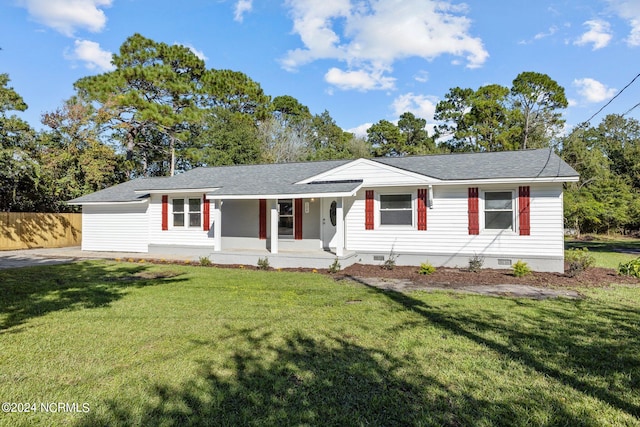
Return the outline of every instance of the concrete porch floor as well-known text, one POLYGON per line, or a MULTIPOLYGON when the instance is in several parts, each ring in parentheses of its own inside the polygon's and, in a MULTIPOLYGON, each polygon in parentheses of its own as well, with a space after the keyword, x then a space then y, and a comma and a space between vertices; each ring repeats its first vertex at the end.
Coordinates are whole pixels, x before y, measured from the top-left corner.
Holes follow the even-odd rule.
POLYGON ((211 252, 208 256, 212 263, 217 264, 233 264, 256 265, 259 259, 267 258, 271 267, 278 268, 328 268, 337 258, 342 268, 349 266, 357 262, 358 258, 356 253, 352 251, 345 251, 344 256, 337 257, 334 253, 320 250, 316 251, 279 251, 276 255, 266 250, 255 250, 229 249, 218 252, 211 252))

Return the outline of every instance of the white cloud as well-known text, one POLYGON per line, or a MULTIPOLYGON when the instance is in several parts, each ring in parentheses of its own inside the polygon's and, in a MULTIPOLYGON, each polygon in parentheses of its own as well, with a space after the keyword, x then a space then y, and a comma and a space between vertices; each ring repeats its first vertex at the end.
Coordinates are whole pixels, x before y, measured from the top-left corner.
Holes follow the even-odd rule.
POLYGON ((410 92, 399 96, 393 101, 392 106, 395 116, 399 116, 406 112, 411 112, 417 117, 425 119, 429 122, 433 122, 433 118, 435 113, 435 109, 438 102, 438 98, 434 96, 422 95, 417 95, 410 92))
POLYGON ((343 90, 358 90, 365 91, 375 89, 394 89, 395 79, 390 77, 384 77, 380 71, 368 72, 364 70, 348 71, 344 71, 334 67, 329 70, 325 75, 325 81, 343 90))
POLYGON ((549 37, 555 34, 558 30, 559 29, 555 26, 553 26, 549 28, 547 32, 542 32, 535 35, 534 38, 535 40, 539 40, 544 38, 549 37))
POLYGON ((418 72, 414 77, 415 80, 421 83, 425 83, 429 81, 429 74, 427 71, 423 70, 422 70, 418 72))
POLYGON ((608 88, 600 82, 591 78, 584 78, 580 79, 574 79, 573 84, 577 89, 578 93, 589 103, 596 103, 604 101, 614 96, 617 91, 615 88, 608 88))
MULTIPOLYGON (((464 15, 466 8, 439 1, 429 0, 380 0, 368 3, 348 0, 286 0, 293 20, 293 32, 299 35, 304 47, 289 51, 282 60, 283 68, 292 71, 301 66, 319 59, 332 59, 345 62, 351 73, 361 69, 367 74, 387 78, 382 74, 390 72, 395 61, 405 58, 418 57, 431 60, 446 54, 465 59, 467 68, 478 68, 489 58, 481 40, 469 35, 471 21, 464 15)), ((385 89, 386 85, 376 85, 375 89, 385 89)))
POLYGON ((27 9, 33 19, 67 36, 71 37, 77 29, 86 29, 92 32, 98 32, 102 30, 106 23, 106 16, 101 8, 108 7, 112 5, 112 0, 19 0, 19 4, 27 9))
POLYGON ((374 124, 370 123, 364 123, 354 128, 348 129, 347 132, 352 133, 357 137, 366 138, 367 136, 367 130, 374 124))
POLYGON ((238 22, 243 22, 244 14, 251 11, 253 7, 253 0, 238 0, 235 7, 234 20, 238 22))
POLYGON ((579 45, 593 44, 593 50, 601 49, 608 45, 612 38, 610 26, 608 22, 601 20, 591 20, 585 22, 584 25, 590 29, 574 42, 574 44, 579 45))
POLYGON ((174 44, 183 46, 187 48, 195 55, 200 59, 204 61, 208 59, 204 52, 195 48, 195 47, 189 44, 175 42, 174 44))
POLYGON ((631 28, 629 35, 626 39, 627 44, 630 46, 640 46, 640 3, 636 0, 609 0, 609 3, 614 11, 622 18, 628 21, 631 28))
POLYGON ((109 71, 116 68, 111 63, 112 53, 102 49, 98 43, 87 40, 76 40, 74 43, 75 47, 72 54, 64 55, 69 59, 83 61, 88 69, 97 69, 101 71, 109 71))

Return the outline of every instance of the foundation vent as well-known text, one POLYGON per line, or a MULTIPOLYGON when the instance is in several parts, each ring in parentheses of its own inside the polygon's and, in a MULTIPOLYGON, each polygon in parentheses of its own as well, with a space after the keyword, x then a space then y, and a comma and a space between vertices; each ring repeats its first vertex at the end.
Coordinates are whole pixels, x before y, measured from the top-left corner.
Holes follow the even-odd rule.
POLYGON ((386 258, 382 255, 374 255, 373 258, 374 261, 384 261, 385 259, 386 258))
POLYGON ((511 266, 512 264, 512 260, 510 259, 498 259, 498 265, 503 266, 511 266))

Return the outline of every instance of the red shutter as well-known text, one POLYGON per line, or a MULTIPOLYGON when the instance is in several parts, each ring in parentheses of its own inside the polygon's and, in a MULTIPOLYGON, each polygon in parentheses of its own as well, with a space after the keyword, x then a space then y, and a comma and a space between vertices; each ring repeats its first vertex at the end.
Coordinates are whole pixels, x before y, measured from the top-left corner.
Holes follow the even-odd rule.
POLYGON ((210 229, 210 200, 206 200, 206 195, 203 195, 203 230, 205 231, 209 231, 210 229))
POLYGON ((525 236, 530 235, 530 186, 520 186, 519 189, 519 234, 525 236))
POLYGON ((162 230, 168 230, 168 196, 163 194, 162 199, 162 230))
POLYGON ((479 235, 479 219, 478 196, 479 192, 477 187, 475 188, 468 188, 468 229, 470 235, 479 235))
POLYGON ((294 240, 302 240, 303 236, 303 200, 300 198, 295 199, 294 212, 294 240))
POLYGON ((373 190, 366 190, 365 195, 365 230, 374 230, 374 194, 373 190))
POLYGON ((417 224, 418 230, 427 230, 427 199, 428 189, 418 189, 417 208, 417 224))
POLYGON ((259 239, 264 240, 267 238, 267 233, 266 210, 266 199, 259 199, 259 239))

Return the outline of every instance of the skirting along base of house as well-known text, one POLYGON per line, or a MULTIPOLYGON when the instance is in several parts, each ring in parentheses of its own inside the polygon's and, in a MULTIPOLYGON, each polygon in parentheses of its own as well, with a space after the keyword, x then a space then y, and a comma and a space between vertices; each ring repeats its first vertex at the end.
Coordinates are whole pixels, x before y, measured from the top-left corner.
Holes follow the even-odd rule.
MULTIPOLYGON (((390 252, 365 252, 345 251, 344 256, 338 257, 334 253, 322 250, 306 251, 281 251, 277 254, 272 254, 266 249, 231 249, 215 252, 212 247, 204 246, 149 245, 149 254, 172 254, 190 257, 197 261, 201 257, 208 257, 213 264, 223 264, 256 265, 259 259, 268 258, 269 265, 274 268, 328 268, 337 258, 342 268, 358 263, 372 265, 382 265, 390 256, 390 252)), ((544 272, 564 272, 564 259, 560 257, 523 257, 507 255, 488 255, 478 254, 483 260, 483 268, 508 269, 519 260, 526 262, 532 270, 544 272)), ((470 260, 475 254, 410 253, 394 253, 396 265, 403 266, 418 266, 422 263, 428 262, 437 267, 467 268, 470 260)))
MULTIPOLYGON (((564 259, 561 257, 541 257, 501 255, 488 255, 478 254, 478 257, 483 258, 483 264, 482 268, 503 269, 508 269, 519 260, 525 261, 533 271, 548 272, 564 272, 564 259)), ((419 266, 421 263, 428 262, 436 267, 467 268, 470 260, 475 254, 445 254, 423 253, 394 253, 396 265, 403 266, 419 266)), ((382 265, 390 256, 390 252, 357 252, 357 263, 365 264, 382 265)))

